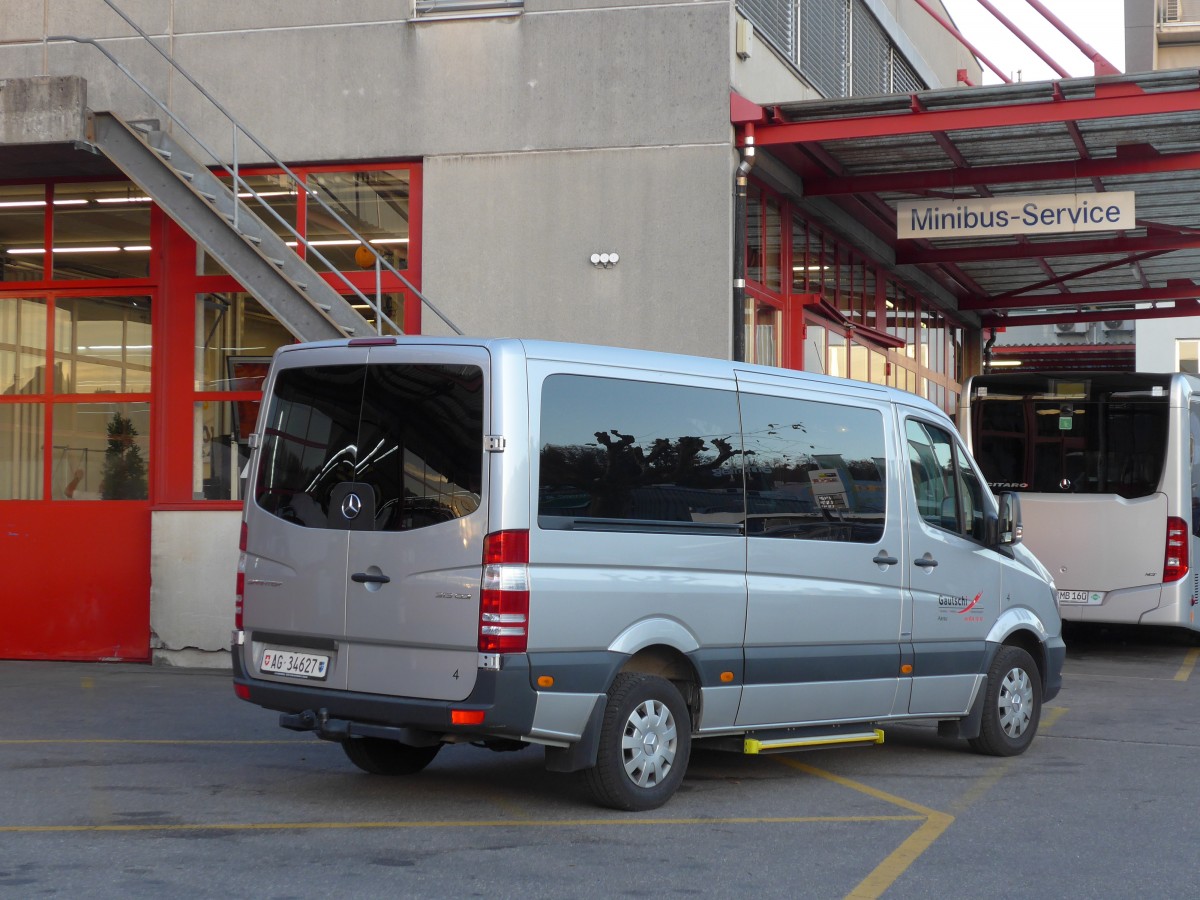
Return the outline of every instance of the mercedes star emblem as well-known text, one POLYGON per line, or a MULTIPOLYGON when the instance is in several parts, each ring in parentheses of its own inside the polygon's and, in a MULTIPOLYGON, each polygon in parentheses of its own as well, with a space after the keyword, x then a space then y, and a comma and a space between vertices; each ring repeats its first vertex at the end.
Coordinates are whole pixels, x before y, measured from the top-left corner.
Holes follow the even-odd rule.
POLYGON ((345 518, 352 520, 361 512, 362 506, 362 502, 359 496, 355 493, 349 493, 343 500, 341 506, 341 510, 345 518))

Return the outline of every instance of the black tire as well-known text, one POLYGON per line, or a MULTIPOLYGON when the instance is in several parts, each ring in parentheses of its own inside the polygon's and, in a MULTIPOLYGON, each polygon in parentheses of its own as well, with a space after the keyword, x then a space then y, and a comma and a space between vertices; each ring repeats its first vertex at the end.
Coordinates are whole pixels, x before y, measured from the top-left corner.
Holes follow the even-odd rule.
POLYGON ((340 743, 342 748, 352 763, 369 774, 392 776, 414 774, 424 769, 438 753, 440 745, 425 747, 415 747, 391 740, 378 738, 362 737, 348 739, 340 743))
POLYGON ((969 744, 978 753, 995 756, 1014 756, 1023 753, 1028 747, 1036 734, 1040 720, 1042 701, 1041 677, 1036 664, 1028 652, 1016 646, 1002 646, 996 655, 989 669, 980 734, 977 738, 970 739, 969 744))
POLYGON ((657 808, 670 799, 682 781, 690 755, 691 741, 691 722, 687 707, 678 689, 667 679, 638 673, 624 673, 617 676, 608 692, 608 699, 602 723, 596 765, 585 772, 588 783, 596 803, 614 809, 639 811, 657 808))

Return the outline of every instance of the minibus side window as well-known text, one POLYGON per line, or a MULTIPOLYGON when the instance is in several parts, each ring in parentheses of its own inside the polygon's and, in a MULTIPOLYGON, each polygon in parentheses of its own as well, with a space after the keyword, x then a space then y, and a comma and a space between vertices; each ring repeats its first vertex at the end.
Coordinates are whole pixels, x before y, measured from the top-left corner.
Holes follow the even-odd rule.
POLYGON ((906 424, 909 464, 918 513, 928 524, 981 541, 985 534, 983 485, 963 449, 946 430, 934 425, 910 419, 906 424))
POLYGON ((737 534, 744 518, 742 451, 738 422, 737 399, 734 391, 641 381, 561 374, 547 377, 542 390, 538 504, 539 524, 545 528, 606 527, 636 530, 642 525, 663 528, 703 528, 737 534))
POLYGON ((886 452, 883 417, 877 409, 742 393, 742 406, 747 482, 747 532, 750 536, 845 542, 874 543, 882 539, 886 515, 886 452))

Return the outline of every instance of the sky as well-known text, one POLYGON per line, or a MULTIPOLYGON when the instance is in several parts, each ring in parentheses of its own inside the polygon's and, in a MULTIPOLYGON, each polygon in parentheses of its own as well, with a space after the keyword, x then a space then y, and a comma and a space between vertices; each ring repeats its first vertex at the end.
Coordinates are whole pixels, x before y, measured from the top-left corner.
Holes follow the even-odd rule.
MULTIPOLYGON (((955 24, 971 44, 1014 81, 1035 81, 1058 78, 1058 74, 1043 61, 977 0, 942 0, 955 24)), ((1046 7, 1080 38, 1097 50, 1120 70, 1124 71, 1124 0, 1041 0, 1042 5, 1046 7)), ((1025 0, 990 0, 991 4, 1030 38, 1052 59, 1072 76, 1093 76, 1094 69, 1091 61, 1025 0)), ((1002 80, 983 64, 983 84, 1000 84, 1002 80)))

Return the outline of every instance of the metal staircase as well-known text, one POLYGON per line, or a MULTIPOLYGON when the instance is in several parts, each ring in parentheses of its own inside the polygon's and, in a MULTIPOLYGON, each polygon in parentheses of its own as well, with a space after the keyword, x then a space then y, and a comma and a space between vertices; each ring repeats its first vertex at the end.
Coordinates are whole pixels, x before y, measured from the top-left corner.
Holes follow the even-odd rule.
POLYGON ((377 287, 384 268, 396 276, 406 289, 457 334, 463 334, 348 222, 257 139, 146 33, 110 0, 103 0, 211 104, 229 124, 232 160, 225 159, 189 128, 106 48, 95 40, 68 35, 50 36, 46 41, 69 41, 93 46, 129 78, 189 140, 188 147, 156 122, 124 121, 112 112, 91 112, 91 141, 152 199, 299 340, 305 341, 360 336, 389 329, 398 334, 402 329, 383 312, 379 287, 373 297, 363 294, 240 175, 238 155, 239 136, 257 147, 313 205, 317 205, 374 259, 377 287), (343 293, 373 310, 375 326, 362 317, 343 293), (304 251, 303 257, 277 231, 287 232, 304 251), (340 287, 335 289, 313 265, 320 264, 340 287), (278 230, 266 225, 256 208, 280 225, 278 230), (207 164, 198 159, 199 150, 209 158, 207 164))
POLYGON ((92 114, 93 143, 254 296, 300 340, 320 340, 367 334, 373 331, 369 323, 308 264, 244 204, 240 204, 228 185, 196 160, 166 133, 145 123, 127 123, 110 113, 92 114))

